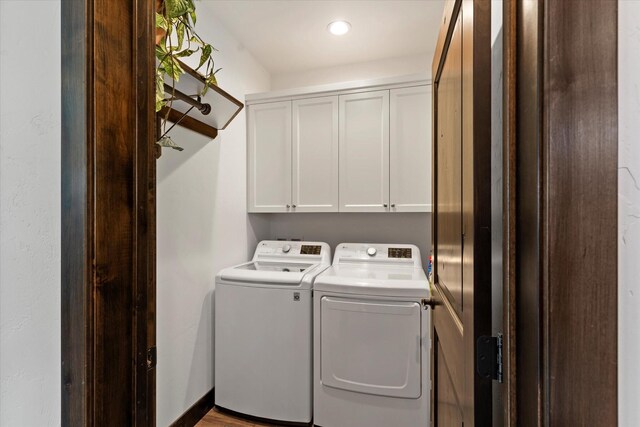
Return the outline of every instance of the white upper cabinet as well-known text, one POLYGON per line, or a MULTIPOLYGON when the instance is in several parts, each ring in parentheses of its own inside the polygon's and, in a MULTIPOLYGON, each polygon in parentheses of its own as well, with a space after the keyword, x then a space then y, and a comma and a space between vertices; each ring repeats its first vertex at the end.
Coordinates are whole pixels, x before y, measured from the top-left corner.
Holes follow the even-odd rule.
POLYGON ((340 84, 334 88, 327 86, 308 89, 292 90, 247 96, 248 169, 247 174, 248 212, 431 212, 432 129, 431 86, 427 79, 416 77, 412 79, 407 77, 356 84, 340 84))
POLYGON ((390 94, 390 206, 392 212, 431 212, 431 154, 432 146, 431 141, 432 123, 431 102, 431 85, 396 89, 391 89, 390 94))
POLYGON ((338 212, 338 96, 323 97, 304 99, 293 101, 293 139, 292 212, 338 212))
POLYGON ((249 105, 248 110, 248 212, 287 212, 291 204, 291 172, 292 128, 291 101, 249 105))
POLYGON ((339 185, 340 212, 386 212, 389 208, 389 90, 343 95, 339 97, 339 145, 340 167, 339 185))

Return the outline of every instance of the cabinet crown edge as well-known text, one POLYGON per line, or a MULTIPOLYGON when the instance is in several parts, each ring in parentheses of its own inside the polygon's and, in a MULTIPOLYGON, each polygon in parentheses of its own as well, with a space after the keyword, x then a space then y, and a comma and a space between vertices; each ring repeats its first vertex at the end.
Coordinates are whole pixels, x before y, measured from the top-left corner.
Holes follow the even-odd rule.
POLYGON ((311 86, 267 92, 251 94, 245 95, 245 104, 248 105, 280 101, 291 101, 299 99, 337 95, 344 95, 356 93, 419 86, 431 85, 432 81, 429 75, 421 73, 415 74, 388 78, 352 81, 311 86))

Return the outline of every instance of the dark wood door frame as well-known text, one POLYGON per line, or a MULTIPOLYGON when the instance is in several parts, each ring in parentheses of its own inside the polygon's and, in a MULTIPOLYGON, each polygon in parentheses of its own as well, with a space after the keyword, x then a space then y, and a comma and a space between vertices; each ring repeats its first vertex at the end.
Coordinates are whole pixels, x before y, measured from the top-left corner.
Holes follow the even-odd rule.
POLYGON ((512 309, 504 315, 507 341, 506 373, 510 381, 505 414, 506 425, 517 426, 572 425, 617 425, 617 2, 602 0, 581 1, 577 0, 516 0, 505 2, 504 24, 505 104, 504 162, 505 238, 505 302, 509 300, 512 309))
POLYGON ((154 0, 62 0, 62 313, 62 426, 134 425, 151 427, 155 422, 155 169, 154 146, 155 125, 154 102, 154 0))

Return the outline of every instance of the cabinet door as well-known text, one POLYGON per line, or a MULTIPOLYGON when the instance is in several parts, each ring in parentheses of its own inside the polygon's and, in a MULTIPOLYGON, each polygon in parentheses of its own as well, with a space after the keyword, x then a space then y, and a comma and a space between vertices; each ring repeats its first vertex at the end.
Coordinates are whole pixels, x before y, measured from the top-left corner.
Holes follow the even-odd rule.
POLYGON ((291 203, 291 130, 291 101, 250 105, 248 111, 248 212, 287 212, 291 203))
POLYGON ((338 96, 332 96, 293 101, 293 183, 292 212, 338 212, 338 96))
POLYGON ((340 96, 339 151, 340 161, 340 212, 388 212, 389 194, 389 91, 385 90, 340 96))
POLYGON ((406 88, 390 90, 390 204, 392 212, 431 212, 431 121, 431 86, 418 86, 406 88))

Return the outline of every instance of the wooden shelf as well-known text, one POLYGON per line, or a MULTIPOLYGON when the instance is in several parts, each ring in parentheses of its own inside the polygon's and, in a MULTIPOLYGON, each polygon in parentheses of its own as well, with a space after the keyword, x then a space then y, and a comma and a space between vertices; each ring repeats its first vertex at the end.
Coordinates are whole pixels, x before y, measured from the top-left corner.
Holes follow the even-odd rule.
MULTIPOLYGON (((200 101, 211 106, 211 112, 205 115, 195 108, 190 111, 183 119, 179 119, 192 107, 185 102, 173 99, 172 108, 165 107, 157 114, 163 118, 168 116, 168 120, 175 123, 179 120, 178 125, 184 127, 201 134, 215 139, 219 130, 225 129, 228 125, 240 112, 244 107, 243 103, 216 85, 209 85, 209 89, 200 101)), ((205 78, 199 73, 180 61, 181 66, 186 72, 175 85, 176 90, 190 96, 200 93, 205 83, 205 78)), ((166 82, 169 86, 173 86, 173 80, 169 77, 166 82)), ((170 96, 169 91, 166 96, 170 96)))

